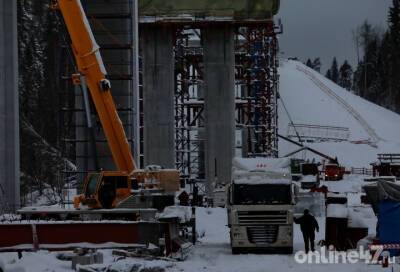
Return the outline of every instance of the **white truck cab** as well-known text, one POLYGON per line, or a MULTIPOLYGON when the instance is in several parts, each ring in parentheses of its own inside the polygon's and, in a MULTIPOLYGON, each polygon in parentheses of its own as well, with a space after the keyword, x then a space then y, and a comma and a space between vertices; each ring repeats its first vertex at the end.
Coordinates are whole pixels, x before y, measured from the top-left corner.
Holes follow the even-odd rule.
POLYGON ((233 180, 227 187, 227 199, 228 225, 230 228, 230 235, 232 251, 233 254, 244 252, 293 253, 293 224, 294 190, 290 175, 289 170, 285 168, 276 168, 272 167, 271 160, 282 160, 280 159, 240 159, 243 163, 243 160, 254 160, 258 162, 262 160, 266 162, 255 164, 266 166, 265 169, 248 167, 250 162, 245 163, 246 167, 237 167, 242 164, 234 163, 233 180))

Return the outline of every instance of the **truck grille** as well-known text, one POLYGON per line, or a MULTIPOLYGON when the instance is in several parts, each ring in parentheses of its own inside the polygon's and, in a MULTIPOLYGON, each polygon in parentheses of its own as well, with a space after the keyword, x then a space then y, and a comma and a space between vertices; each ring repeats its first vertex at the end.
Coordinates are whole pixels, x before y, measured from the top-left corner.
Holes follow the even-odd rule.
POLYGON ((247 235, 250 243, 259 244, 271 244, 276 242, 278 234, 279 226, 277 225, 267 225, 265 226, 255 226, 247 227, 247 235))
POLYGON ((285 211, 239 211, 238 213, 238 217, 239 225, 261 225, 266 226, 264 225, 279 224, 286 224, 287 222, 287 212, 285 211))

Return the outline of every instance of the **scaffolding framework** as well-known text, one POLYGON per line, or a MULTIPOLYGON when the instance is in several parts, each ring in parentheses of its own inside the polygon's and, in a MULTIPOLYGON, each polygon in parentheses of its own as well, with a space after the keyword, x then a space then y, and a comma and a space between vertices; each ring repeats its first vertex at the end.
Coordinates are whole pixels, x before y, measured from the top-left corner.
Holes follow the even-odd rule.
MULTIPOLYGON (((278 129, 277 103, 278 95, 278 46, 276 29, 271 21, 270 23, 238 27, 235 36, 236 45, 235 54, 235 78, 236 86, 234 91, 236 98, 235 102, 236 130, 243 132, 236 148, 242 148, 244 157, 278 157, 278 139, 277 135, 278 129)), ((203 51, 201 40, 201 28, 197 29, 188 27, 179 29, 176 31, 175 62, 176 89, 175 94, 175 123, 176 165, 186 180, 190 182, 204 182, 204 158, 204 109, 203 76, 203 51)))
POLYGON ((246 101, 246 106, 240 110, 239 115, 241 117, 240 121, 244 131, 245 138, 243 142, 244 154, 245 157, 278 157, 278 114, 277 110, 278 88, 279 81, 278 70, 279 63, 277 58, 278 50, 278 43, 276 30, 272 22, 269 24, 252 26, 239 29, 237 39, 236 66, 236 75, 237 89, 239 92, 239 98, 246 101))
POLYGON ((175 55, 175 137, 176 165, 185 180, 190 183, 204 179, 204 133, 201 132, 204 130, 204 105, 202 89, 203 83, 203 73, 202 69, 203 55, 203 50, 200 43, 201 35, 199 29, 183 29, 176 30, 175 55))

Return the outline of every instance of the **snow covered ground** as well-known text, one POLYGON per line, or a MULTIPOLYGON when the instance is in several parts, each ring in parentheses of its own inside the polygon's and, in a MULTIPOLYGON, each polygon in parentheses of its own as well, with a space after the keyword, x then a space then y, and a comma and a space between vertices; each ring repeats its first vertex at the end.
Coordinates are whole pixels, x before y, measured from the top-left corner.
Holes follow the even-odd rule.
MULTIPOLYGON (((309 146, 332 156, 337 156, 342 164, 348 167, 368 167, 370 163, 376 160, 378 153, 392 152, 400 152, 400 116, 383 108, 366 101, 339 87, 316 72, 295 61, 285 61, 281 61, 280 76, 280 94, 294 122, 306 124, 348 127, 350 131, 350 137, 349 142, 342 142, 308 143, 309 146), (376 147, 366 144, 354 144, 350 141, 368 140, 376 143, 376 147)), ((294 255, 232 255, 229 243, 229 230, 227 226, 227 219, 226 210, 221 208, 197 208, 197 230, 200 237, 198 242, 184 262, 170 261, 150 261, 136 258, 120 259, 114 258, 109 250, 103 251, 105 259, 104 264, 110 269, 101 271, 139 271, 144 268, 155 268, 147 271, 191 271, 240 272, 247 271, 252 272, 295 271, 304 272, 323 271, 327 272, 346 271, 352 272, 367 271, 391 271, 378 265, 366 264, 362 261, 355 264, 300 264, 295 261, 294 255), (136 265, 138 269, 132 269, 136 265)), ((34 253, 24 253, 22 259, 18 259, 16 253, 6 253, 0 254, 0 269, 4 264, 7 271, 24 271, 28 272, 45 271, 71 271, 71 262, 58 260, 55 253, 42 251, 34 253)), ((339 182, 322 182, 330 191, 347 195, 355 223, 368 225, 370 235, 375 233, 376 219, 370 207, 361 204, 360 199, 361 187, 363 183, 363 176, 352 175, 339 182)), ((281 104, 279 107, 279 118, 280 134, 287 135, 289 119, 281 104)), ((295 252, 303 249, 302 237, 299 227, 295 224, 294 247, 295 252)), ((281 140, 279 144, 281 156, 293 151, 298 148, 281 140)), ((324 239, 325 219, 322 215, 318 219, 320 226, 320 231, 316 236, 317 241, 324 239)), ((389 268, 399 272, 400 268, 397 264, 389 268)), ((308 153, 298 155, 311 158, 315 156, 308 153)))
MULTIPOLYGON (((106 265, 110 269, 106 271, 138 271, 131 268, 135 265, 139 265, 142 268, 154 268, 154 270, 143 270, 146 271, 164 271, 156 268, 161 268, 165 271, 184 272, 182 271, 199 272, 209 271, 216 272, 241 272, 290 271, 303 272, 319 271, 323 270, 327 272, 334 271, 347 271, 351 272, 368 271, 386 271, 378 265, 368 265, 362 262, 355 264, 301 264, 297 263, 293 255, 232 255, 229 243, 229 230, 227 227, 227 221, 226 210, 221 208, 198 208, 197 213, 197 217, 198 231, 201 237, 197 245, 194 247, 187 260, 182 262, 164 261, 147 261, 142 259, 132 258, 117 260, 112 256, 111 251, 103 251, 106 265)), ((43 251, 35 253, 25 253, 21 260, 17 259, 16 253, 10 254, 0 254, 0 256, 7 264, 7 271, 24 271, 28 272, 47 271, 58 271, 62 272, 71 271, 71 262, 58 260, 55 253, 51 253, 43 251)), ((299 227, 295 224, 295 230, 294 247, 295 251, 303 250, 303 242, 299 227)), ((320 231, 317 235, 316 240, 324 239, 324 218, 318 218, 320 227, 320 231)), ((359 181, 350 182, 354 185, 359 181)), ((343 188, 348 185, 342 184, 343 188)), ((400 269, 397 265, 395 269, 400 269)))
MULTIPOLYGON (((186 260, 181 262, 167 261, 148 261, 143 259, 131 258, 119 260, 112 256, 111 251, 107 250, 103 251, 105 258, 105 265, 98 266, 109 267, 110 271, 137 271, 132 269, 133 265, 138 265, 142 268, 160 268, 166 271, 180 272, 187 271, 238 272, 247 271, 251 272, 278 271, 289 271, 310 272, 323 270, 327 272, 334 271, 386 271, 379 265, 369 265, 361 261, 355 264, 300 264, 296 262, 294 255, 255 255, 251 254, 237 255, 232 255, 229 240, 229 229, 227 225, 227 217, 226 210, 222 208, 197 208, 197 230, 200 237, 198 244, 194 247, 186 260)), ((46 271, 58 271, 62 272, 71 271, 71 262, 58 260, 55 253, 42 251, 35 253, 25 253, 22 259, 18 261, 16 253, 0 254, 0 258, 7 263, 8 271, 23 271, 27 272, 46 271)), ((329 187, 330 191, 348 195, 349 201, 349 206, 353 207, 356 219, 369 226, 369 233, 373 235, 375 231, 376 219, 370 207, 362 205, 360 201, 360 192, 364 176, 349 175, 345 176, 345 180, 336 182, 321 182, 329 187)), ((295 252, 303 249, 303 241, 299 226, 295 224, 294 247, 295 252)), ((316 242, 324 239, 325 217, 319 217, 320 232, 316 236, 316 242)), ((400 267, 395 265, 397 272, 400 267)), ((163 270, 152 270, 161 272, 163 270)))
MULTIPOLYGON (((308 143, 309 146, 329 155, 338 157, 340 162, 348 167, 368 167, 371 162, 376 161, 378 153, 393 153, 400 152, 400 115, 369 102, 340 87, 317 72, 296 61, 282 60, 280 70, 280 95, 295 124, 303 124, 346 127, 350 129, 350 137, 349 142, 342 142, 308 143), (377 136, 377 148, 366 144, 354 144, 350 141, 373 140, 373 135, 377 136)), ((286 135, 288 131, 289 119, 280 101, 279 106, 279 130, 281 135, 286 135)), ((279 141, 280 155, 285 155, 299 148, 284 141, 279 141)), ((315 155, 305 154, 311 158, 315 155)))

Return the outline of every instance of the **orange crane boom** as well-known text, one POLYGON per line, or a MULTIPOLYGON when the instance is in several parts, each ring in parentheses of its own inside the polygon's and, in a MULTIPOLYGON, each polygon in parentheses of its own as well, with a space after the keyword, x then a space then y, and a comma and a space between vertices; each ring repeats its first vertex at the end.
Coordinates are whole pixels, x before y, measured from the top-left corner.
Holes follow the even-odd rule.
MULTIPOLYGON (((154 168, 144 169, 137 169, 132 154, 124 129, 111 94, 111 84, 106 77, 107 73, 99 51, 99 47, 96 42, 80 0, 55 0, 56 7, 60 10, 72 42, 72 48, 80 75, 84 77, 104 131, 117 171, 102 171, 89 173, 86 177, 82 194, 74 198, 74 207, 79 208, 82 204, 93 209, 104 208, 108 209, 119 207, 121 203, 127 201, 133 197, 132 203, 136 203, 132 193, 133 183, 137 186, 141 183, 141 188, 150 189, 158 188, 167 193, 174 193, 179 190, 180 178, 179 171, 171 169, 154 168)), ((171 197, 165 194, 166 198, 171 197)))
POLYGON ((57 3, 63 17, 71 39, 73 52, 74 53, 78 69, 81 75, 85 76, 88 87, 102 126, 115 163, 118 171, 125 171, 129 174, 137 168, 121 121, 118 115, 114 101, 111 94, 111 84, 106 78, 107 73, 99 51, 100 48, 96 42, 80 0, 58 0, 57 3))

